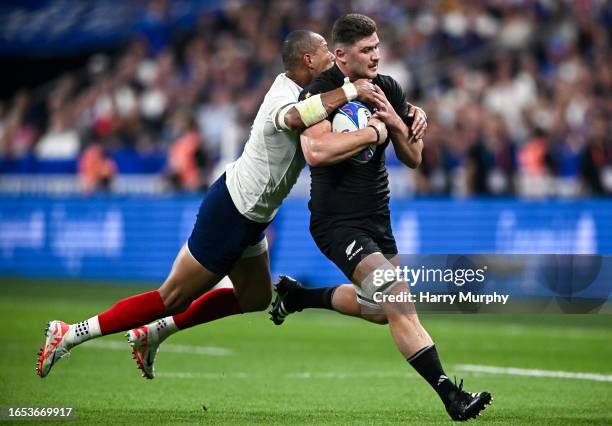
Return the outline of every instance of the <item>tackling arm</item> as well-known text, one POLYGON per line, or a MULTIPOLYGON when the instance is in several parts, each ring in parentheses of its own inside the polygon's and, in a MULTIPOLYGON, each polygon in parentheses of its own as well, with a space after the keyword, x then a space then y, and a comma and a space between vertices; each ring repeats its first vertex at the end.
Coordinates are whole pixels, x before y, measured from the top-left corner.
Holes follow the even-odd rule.
POLYGON ((336 89, 320 94, 314 95, 297 103, 285 105, 276 114, 274 119, 276 128, 285 130, 302 131, 308 127, 317 123, 323 120, 332 112, 349 102, 355 99, 359 99, 365 102, 372 101, 375 89, 372 83, 364 79, 358 80, 352 83, 346 79, 344 85, 336 89))
POLYGON ((338 133, 332 132, 330 121, 325 120, 307 129, 301 134, 300 138, 302 150, 306 161, 310 166, 316 167, 328 165, 340 162, 358 153, 367 146, 371 144, 375 144, 384 143, 387 137, 387 130, 385 124, 376 119, 371 119, 368 123, 367 127, 354 132, 338 133))

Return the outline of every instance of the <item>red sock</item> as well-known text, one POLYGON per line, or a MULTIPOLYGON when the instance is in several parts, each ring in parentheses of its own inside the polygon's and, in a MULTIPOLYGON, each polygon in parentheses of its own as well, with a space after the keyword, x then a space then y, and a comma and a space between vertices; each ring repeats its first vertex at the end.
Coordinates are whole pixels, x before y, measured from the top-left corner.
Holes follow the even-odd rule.
POLYGON ((162 299, 158 291, 151 291, 123 299, 118 302, 108 310, 98 315, 99 324, 102 335, 105 335, 128 330, 143 325, 167 315, 167 311, 162 299))
POLYGON ((219 288, 207 292, 191 303, 189 307, 183 312, 172 317, 178 329, 183 329, 225 317, 237 314, 242 313, 240 306, 232 288, 219 288))

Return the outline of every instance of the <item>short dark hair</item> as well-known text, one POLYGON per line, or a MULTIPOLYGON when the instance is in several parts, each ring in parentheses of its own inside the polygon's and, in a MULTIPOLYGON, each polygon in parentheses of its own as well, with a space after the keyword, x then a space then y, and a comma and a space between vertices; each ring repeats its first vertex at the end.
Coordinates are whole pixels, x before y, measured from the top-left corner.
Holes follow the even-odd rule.
POLYGON ((286 37, 282 45, 282 59, 283 65, 286 70, 292 70, 299 66, 301 60, 304 54, 309 53, 314 53, 317 48, 313 32, 308 30, 295 30, 286 37))
POLYGON ((373 34, 377 31, 376 23, 372 19, 365 15, 352 13, 345 15, 336 20, 333 26, 332 33, 332 38, 334 45, 339 44, 346 44, 351 45, 361 39, 369 36, 373 34))

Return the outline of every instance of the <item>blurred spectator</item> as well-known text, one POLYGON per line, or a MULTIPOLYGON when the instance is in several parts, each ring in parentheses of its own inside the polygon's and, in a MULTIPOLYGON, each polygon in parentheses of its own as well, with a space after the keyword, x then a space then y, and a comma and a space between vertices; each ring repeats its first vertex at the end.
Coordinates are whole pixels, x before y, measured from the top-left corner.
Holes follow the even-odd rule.
POLYGON ((510 56, 503 56, 498 58, 492 83, 487 91, 485 95, 484 102, 485 107, 495 114, 499 114, 504 120, 511 136, 516 139, 523 140, 527 136, 525 126, 523 120, 523 111, 535 100, 535 84, 528 73, 513 78, 512 71, 512 64, 510 56))
POLYGON ((591 132, 591 136, 584 152, 580 166, 580 173, 586 184, 586 189, 589 194, 598 196, 607 195, 612 195, 612 131, 609 120, 605 120, 602 116, 597 116, 594 120, 591 132))
POLYGON ((168 0, 152 0, 145 14, 137 26, 137 31, 139 35, 143 36, 146 40, 150 49, 150 54, 156 54, 165 48, 171 40, 171 26, 169 20, 168 0))
POLYGON ((468 193, 479 195, 508 195, 514 193, 514 181, 517 165, 515 147, 507 134, 504 121, 498 116, 491 116, 484 119, 483 131, 476 144, 472 146, 468 153, 467 163, 468 193))
POLYGON ((539 197, 547 195, 554 184, 551 178, 551 159, 548 148, 548 141, 544 134, 538 133, 519 149, 518 155, 520 175, 520 190, 523 195, 530 197, 539 197))
POLYGON ((85 192, 102 191, 108 191, 111 187, 112 180, 116 173, 117 168, 115 162, 109 158, 101 143, 94 143, 87 147, 83 152, 80 158, 78 168, 82 185, 85 192))
POLYGON ((198 112, 198 121, 199 125, 202 130, 202 134, 208 145, 212 156, 216 160, 220 160, 222 146, 225 141, 226 132, 233 127, 236 114, 236 108, 231 99, 230 94, 225 88, 220 87, 215 89, 212 94, 210 102, 204 104, 198 112))
POLYGON ((402 57, 399 53, 397 48, 390 43, 387 49, 383 48, 381 54, 381 59, 379 67, 379 72, 382 74, 391 75, 405 90, 409 90, 412 86, 411 77, 410 73, 402 57))
POLYGON ((10 108, 2 104, 2 112, 0 120, 0 154, 5 158, 21 158, 28 154, 32 149, 36 140, 37 134, 35 126, 27 121, 27 113, 30 106, 30 96, 28 92, 24 91, 20 91, 15 97, 10 108))
MULTIPOLYGON (((52 159, 77 159, 80 148, 99 141, 116 163, 116 173, 165 173, 164 161, 159 161, 159 152, 166 152, 177 188, 192 189, 208 183, 239 155, 265 91, 281 68, 278 48, 284 36, 295 28, 309 28, 328 37, 335 17, 351 11, 372 14, 378 24, 382 53, 381 72, 390 74, 404 86, 409 102, 425 107, 429 120, 421 168, 413 174, 417 194, 550 196, 611 195, 610 124, 612 117, 612 54, 610 50, 610 6, 604 1, 536 0, 512 1, 387 1, 374 5, 367 1, 331 2, 322 1, 304 2, 301 7, 285 0, 247 2, 238 0, 220 2, 216 10, 203 13, 190 33, 173 31, 181 7, 166 0, 151 0, 130 44, 114 55, 94 54, 85 73, 77 71, 32 92, 23 91, 0 105, 0 160, 23 161, 52 159), (197 127, 183 116, 178 120, 174 111, 185 111, 196 119, 197 127), (180 136, 176 134, 176 121, 182 121, 180 136)), ((100 159, 100 152, 87 148, 87 157, 100 159)))
POLYGON ((205 178, 207 174, 209 167, 206 151, 203 146, 197 124, 191 115, 187 112, 181 111, 176 114, 174 118, 175 122, 175 127, 178 138, 169 148, 169 158, 167 176, 172 187, 176 190, 199 190, 207 187, 205 178))
POLYGON ((432 135, 434 128, 430 127, 428 139, 427 143, 424 147, 422 157, 422 162, 419 168, 414 171, 415 181, 415 189, 417 194, 424 195, 430 194, 443 195, 448 194, 450 190, 447 173, 445 171, 443 141, 432 135))
POLYGON ((38 158, 45 160, 62 160, 73 159, 77 157, 80 149, 80 138, 76 130, 72 125, 72 110, 57 105, 52 113, 50 127, 38 142, 35 148, 35 152, 38 158))

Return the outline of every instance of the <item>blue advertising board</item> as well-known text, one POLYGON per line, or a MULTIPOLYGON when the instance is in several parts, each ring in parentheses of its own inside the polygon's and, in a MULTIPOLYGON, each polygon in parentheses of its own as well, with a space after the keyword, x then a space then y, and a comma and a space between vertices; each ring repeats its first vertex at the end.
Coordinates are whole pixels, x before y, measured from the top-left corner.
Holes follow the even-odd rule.
MULTIPOLYGON (((93 279, 159 281, 164 279, 179 248, 189 235, 200 201, 200 195, 186 196, 126 196, 60 197, 38 196, 0 197, 0 276, 73 277, 93 279)), ((510 254, 557 253, 612 254, 612 200, 537 201, 469 199, 399 199, 392 202, 392 222, 400 253, 506 253, 510 254)), ((340 271, 320 253, 310 237, 308 229, 309 214, 306 199, 289 199, 284 204, 269 230, 272 270, 276 274, 290 274, 311 285, 322 285, 347 281, 340 271)))

